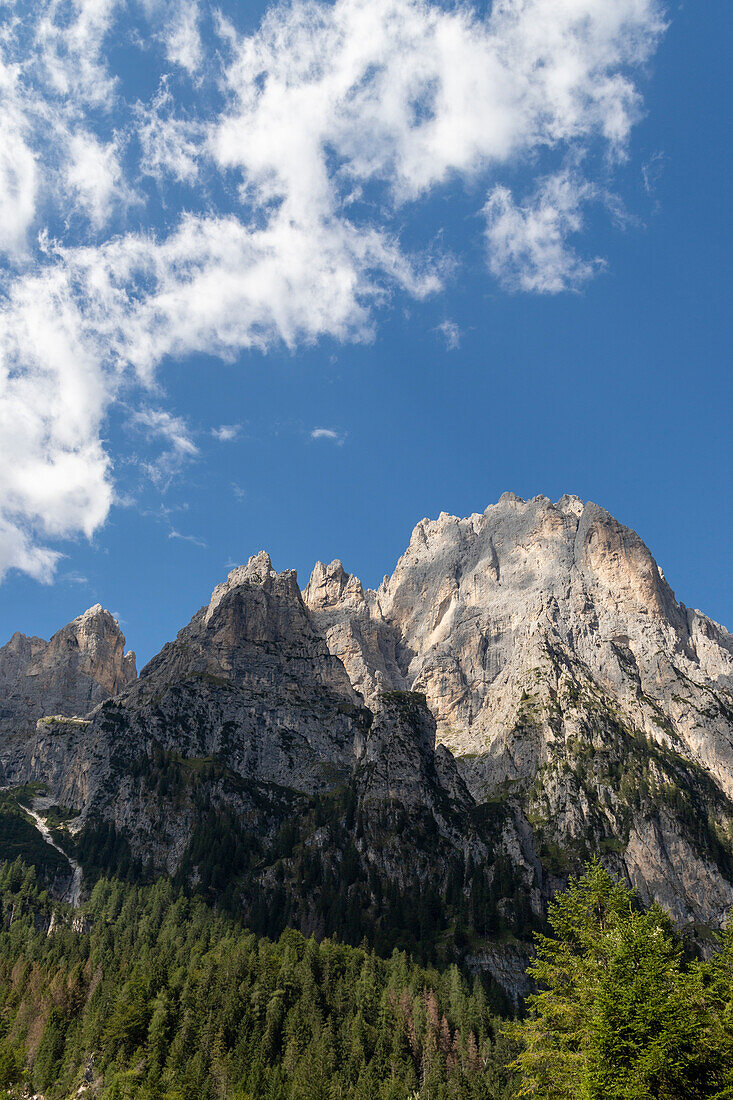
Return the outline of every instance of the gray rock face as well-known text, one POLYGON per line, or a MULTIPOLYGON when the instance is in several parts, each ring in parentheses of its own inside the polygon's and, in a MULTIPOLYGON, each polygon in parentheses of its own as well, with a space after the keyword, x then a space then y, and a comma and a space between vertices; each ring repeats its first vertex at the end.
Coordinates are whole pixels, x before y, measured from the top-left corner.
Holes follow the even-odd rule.
POLYGON ((375 717, 360 755, 356 778, 362 802, 386 805, 394 803, 411 813, 427 809, 444 830, 449 830, 448 822, 463 814, 474 805, 474 801, 459 774, 452 756, 444 746, 435 747, 435 721, 426 704, 424 697, 414 693, 392 692, 377 696, 375 717))
MULTIPOLYGON (((652 884, 663 879, 659 821, 649 817, 649 807, 677 784, 691 802, 690 812, 709 819, 710 829, 728 830, 733 809, 733 638, 722 626, 679 603, 642 539, 597 506, 566 495, 555 504, 542 496, 530 501, 506 493, 497 504, 463 520, 446 514, 419 523, 393 574, 375 591, 367 591, 337 563, 317 565, 304 597, 329 645, 367 701, 386 688, 423 692, 436 721, 438 738, 456 757, 459 768, 477 802, 520 792, 526 811, 553 844, 582 846, 587 840, 622 850, 632 880, 652 884), (631 783, 640 783, 645 805, 633 806, 631 783)), ((729 875, 707 864, 680 886, 679 918, 703 920, 733 902, 729 875)), ((661 888, 650 886, 647 892, 661 897, 661 888)))
MULTIPOLYGON (((679 605, 651 555, 638 536, 595 505, 567 496, 554 504, 543 496, 527 502, 506 493, 497 505, 463 520, 443 513, 437 521, 421 520, 394 572, 376 592, 366 591, 336 563, 317 567, 304 595, 330 645, 368 699, 374 675, 381 671, 383 686, 424 691, 437 721, 439 738, 458 754, 490 750, 498 758, 497 743, 513 725, 523 693, 550 642, 583 664, 592 678, 621 704, 630 719, 655 737, 660 729, 658 705, 699 762, 712 766, 727 791, 733 794, 733 761, 730 708, 733 704, 733 637, 702 614, 679 605), (351 651, 343 642, 353 622, 362 636, 391 639, 390 661, 380 660, 370 644, 351 651), (338 588, 331 580, 338 569, 342 574, 338 588)), ((494 770, 499 783, 504 777, 498 760, 494 770)))
POLYGON ((103 700, 117 694, 136 678, 135 655, 124 651, 125 639, 113 617, 98 604, 55 633, 49 641, 16 633, 0 650, 0 754, 4 760, 12 750, 34 733, 37 720, 44 715, 84 715, 103 700))
MULTIPOLYGON (((294 571, 277 574, 263 552, 235 571, 213 593, 209 605, 199 610, 188 625, 143 668, 139 678, 113 700, 95 709, 85 727, 66 731, 65 748, 57 750, 56 730, 39 723, 31 766, 32 778, 55 775, 58 793, 83 808, 108 798, 110 777, 131 766, 154 745, 165 752, 196 760, 214 759, 230 773, 251 782, 275 784, 309 793, 329 789, 350 775, 371 720, 342 665, 330 653, 305 608, 294 571), (67 764, 57 767, 53 761, 60 751, 67 764)), ((114 815, 126 816, 120 805, 114 815)), ((120 795, 112 784, 115 801, 120 795)))
POLYGON ((342 662, 355 689, 361 693, 367 703, 374 702, 383 690, 407 690, 407 679, 401 671, 397 652, 400 644, 400 631, 387 623, 381 613, 377 594, 370 590, 365 592, 358 578, 348 575, 338 559, 327 566, 320 562, 316 564, 304 593, 305 603, 318 627, 326 639, 330 652, 342 662))

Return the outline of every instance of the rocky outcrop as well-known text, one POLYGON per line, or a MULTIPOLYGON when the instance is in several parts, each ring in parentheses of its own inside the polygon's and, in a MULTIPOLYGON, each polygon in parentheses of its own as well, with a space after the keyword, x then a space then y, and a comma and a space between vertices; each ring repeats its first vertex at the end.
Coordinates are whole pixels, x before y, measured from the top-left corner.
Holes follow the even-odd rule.
POLYGON ((31 757, 29 777, 51 782, 58 794, 88 812, 109 812, 119 824, 126 819, 130 790, 120 794, 119 775, 144 767, 159 753, 170 763, 173 758, 215 762, 218 772, 254 784, 274 784, 308 794, 329 789, 350 776, 371 720, 340 662, 332 656, 306 610, 293 570, 277 574, 263 552, 232 573, 175 639, 144 667, 136 681, 110 701, 98 706, 85 726, 59 732, 58 726, 39 723, 31 757))
POLYGON ((7 644, 0 648, 0 757, 11 770, 14 753, 34 734, 37 720, 46 715, 84 715, 102 701, 119 693, 136 678, 135 655, 131 652, 125 653, 125 638, 113 616, 97 604, 55 633, 49 641, 16 632, 7 644))
MULTIPOLYGON (((328 604, 330 614, 361 621, 367 608, 377 630, 390 629, 397 634, 394 650, 400 683, 389 682, 395 668, 380 668, 386 685, 424 691, 437 721, 439 738, 458 753, 486 750, 506 731, 548 640, 584 664, 592 678, 622 704, 630 719, 653 735, 660 726, 655 705, 661 707, 691 751, 713 767, 728 790, 733 792, 730 707, 733 703, 733 638, 710 620, 679 605, 651 555, 638 536, 595 505, 567 496, 554 504, 542 496, 529 502, 507 493, 498 504, 464 520, 443 514, 435 521, 421 520, 394 572, 375 593, 367 592, 358 600, 344 598, 360 588, 351 577, 340 600, 334 591, 328 604), (700 710, 708 712, 701 724, 700 710)), ((305 601, 314 599, 308 586, 305 601)))
POLYGON ((384 690, 407 690, 407 681, 400 669, 397 651, 400 644, 400 632, 387 623, 381 614, 376 593, 364 590, 358 578, 346 573, 340 561, 335 559, 330 565, 316 564, 304 593, 304 600, 318 628, 326 639, 330 652, 339 659, 348 673, 351 683, 369 705, 373 704, 384 690))
POLYGON ((388 692, 376 697, 375 717, 364 744, 355 777, 362 803, 386 806, 395 803, 410 813, 428 810, 443 831, 451 831, 451 826, 474 805, 474 801, 459 774, 451 753, 442 745, 435 751, 435 721, 422 695, 403 692, 388 692))

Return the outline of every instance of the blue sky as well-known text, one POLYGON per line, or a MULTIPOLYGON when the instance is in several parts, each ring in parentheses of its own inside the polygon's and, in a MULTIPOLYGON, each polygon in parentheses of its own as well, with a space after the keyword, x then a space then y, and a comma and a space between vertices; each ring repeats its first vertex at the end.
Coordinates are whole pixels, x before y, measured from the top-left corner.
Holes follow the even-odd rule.
POLYGON ((650 0, 517 0, 474 7, 402 0, 354 0, 294 6, 176 0, 17 0, 1 4, 0 239, 3 261, 0 321, 0 644, 16 629, 46 636, 96 601, 118 614, 130 645, 145 661, 186 622, 232 565, 265 547, 277 568, 296 567, 303 585, 315 560, 338 557, 369 586, 391 571, 420 517, 481 511, 508 489, 525 496, 571 492, 600 503, 644 537, 681 600, 733 625, 731 469, 731 145, 724 119, 731 99, 729 3, 659 5, 650 0))

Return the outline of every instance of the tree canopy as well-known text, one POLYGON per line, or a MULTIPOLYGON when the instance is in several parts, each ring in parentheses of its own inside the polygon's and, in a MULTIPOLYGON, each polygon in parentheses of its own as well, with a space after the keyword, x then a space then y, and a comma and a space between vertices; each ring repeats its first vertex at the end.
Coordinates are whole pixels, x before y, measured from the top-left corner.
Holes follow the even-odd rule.
POLYGON ((631 891, 611 877, 596 860, 548 907, 552 935, 537 935, 537 956, 529 969, 538 989, 528 1000, 526 1019, 508 1029, 523 1047, 515 1063, 522 1079, 519 1095, 544 1100, 723 1100, 733 1097, 733 933, 723 935, 722 949, 708 961, 688 961, 664 911, 657 904, 644 911, 631 891))

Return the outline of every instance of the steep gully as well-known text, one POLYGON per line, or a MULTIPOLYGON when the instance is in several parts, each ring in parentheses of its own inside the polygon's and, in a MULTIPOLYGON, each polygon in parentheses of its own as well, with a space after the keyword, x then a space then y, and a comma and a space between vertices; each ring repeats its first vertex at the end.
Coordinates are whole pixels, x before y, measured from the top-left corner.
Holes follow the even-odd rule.
POLYGON ((36 810, 23 806, 23 810, 30 816, 45 842, 51 846, 65 858, 72 871, 72 877, 70 883, 61 900, 76 908, 80 905, 83 874, 81 866, 71 857, 55 842, 45 821, 36 810))

